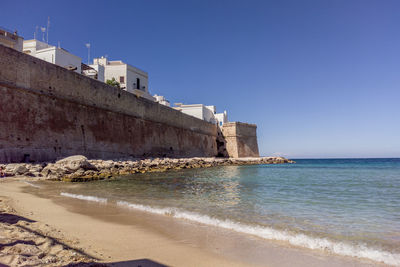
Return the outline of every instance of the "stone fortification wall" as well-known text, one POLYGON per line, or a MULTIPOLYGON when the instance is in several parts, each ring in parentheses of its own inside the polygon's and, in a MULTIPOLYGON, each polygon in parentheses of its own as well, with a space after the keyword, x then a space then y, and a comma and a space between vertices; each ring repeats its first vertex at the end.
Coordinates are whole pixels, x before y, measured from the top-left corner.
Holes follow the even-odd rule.
POLYGON ((228 123, 225 123, 221 128, 225 143, 226 154, 230 157, 238 158, 239 157, 259 157, 259 153, 257 139, 256 130, 257 126, 254 124, 250 124, 238 122, 232 122, 228 123))
POLYGON ((162 105, 155 103, 60 67, 0 45, 0 162, 41 161, 49 161, 61 157, 77 154, 81 154, 91 158, 106 158, 156 156, 184 157, 197 156, 215 156, 217 152, 216 143, 217 127, 211 124, 162 105))

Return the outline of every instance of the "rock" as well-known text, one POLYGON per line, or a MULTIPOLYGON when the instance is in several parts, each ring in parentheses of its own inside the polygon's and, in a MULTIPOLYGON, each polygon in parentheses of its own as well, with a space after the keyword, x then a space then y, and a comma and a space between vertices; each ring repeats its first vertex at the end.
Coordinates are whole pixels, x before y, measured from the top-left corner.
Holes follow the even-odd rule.
POLYGON ((77 171, 78 169, 91 170, 96 170, 96 167, 90 163, 86 157, 81 155, 75 155, 77 156, 72 156, 59 160, 54 164, 61 168, 65 168, 70 171, 77 171))
POLYGON ((47 178, 52 179, 59 179, 67 173, 69 173, 65 168, 61 168, 59 165, 53 164, 49 164, 41 171, 41 175, 42 175, 47 178))
POLYGON ((5 169, 5 172, 6 176, 10 176, 21 175, 25 174, 29 172, 29 170, 26 166, 26 164, 8 164, 5 169))
POLYGON ((212 158, 214 157, 202 158, 198 157, 192 158, 155 158, 141 159, 129 158, 118 160, 88 160, 85 156, 78 155, 68 157, 60 160, 55 163, 45 164, 13 164, 3 165, 6 176, 13 176, 18 175, 33 176, 37 177, 42 176, 48 179, 54 179, 59 180, 80 182, 93 180, 106 179, 121 175, 128 175, 136 173, 157 172, 163 172, 169 170, 177 170, 195 168, 205 168, 217 166, 236 165, 269 164, 296 163, 295 162, 282 157, 239 158, 212 158))
POLYGON ((114 165, 114 162, 111 160, 106 160, 108 161, 104 161, 99 164, 99 165, 103 170, 103 168, 107 169, 111 169, 114 165))
POLYGON ((43 170, 43 166, 41 164, 37 164, 33 165, 29 164, 25 167, 27 167, 29 171, 25 174, 25 175, 37 177, 41 176, 40 172, 43 170))

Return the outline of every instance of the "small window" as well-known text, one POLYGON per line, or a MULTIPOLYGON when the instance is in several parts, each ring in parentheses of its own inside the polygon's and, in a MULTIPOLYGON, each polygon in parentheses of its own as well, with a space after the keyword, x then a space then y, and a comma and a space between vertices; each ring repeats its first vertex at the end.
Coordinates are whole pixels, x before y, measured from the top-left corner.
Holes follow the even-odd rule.
POLYGON ((140 90, 141 88, 140 83, 140 79, 138 78, 136 78, 136 84, 137 88, 135 88, 140 90))
POLYGON ((219 124, 220 124, 221 127, 223 124, 222 120, 219 124))
POLYGON ((125 77, 124 76, 121 76, 119 77, 120 83, 125 83, 125 77))

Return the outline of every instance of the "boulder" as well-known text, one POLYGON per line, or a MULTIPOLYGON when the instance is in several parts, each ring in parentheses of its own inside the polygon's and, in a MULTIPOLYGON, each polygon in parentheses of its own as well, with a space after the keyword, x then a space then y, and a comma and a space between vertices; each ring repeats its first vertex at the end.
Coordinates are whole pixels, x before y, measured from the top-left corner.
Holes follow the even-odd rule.
POLYGON ((21 175, 25 174, 29 172, 29 170, 26 166, 26 164, 22 163, 18 163, 14 164, 8 164, 4 170, 7 176, 10 176, 21 175))
POLYGON ((47 178, 52 179, 57 179, 61 177, 67 173, 67 170, 64 168, 60 168, 58 165, 54 164, 48 164, 41 172, 40 174, 47 178))
POLYGON ((56 166, 60 168, 64 168, 72 172, 79 170, 77 169, 92 170, 96 170, 96 167, 90 163, 86 157, 81 155, 74 155, 76 156, 71 156, 60 160, 55 163, 56 166))

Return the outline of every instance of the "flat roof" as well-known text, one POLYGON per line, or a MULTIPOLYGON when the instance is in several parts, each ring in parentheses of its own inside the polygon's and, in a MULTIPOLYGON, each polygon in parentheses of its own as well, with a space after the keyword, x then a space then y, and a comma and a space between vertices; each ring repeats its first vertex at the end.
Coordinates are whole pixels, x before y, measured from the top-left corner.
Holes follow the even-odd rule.
POLYGON ((50 46, 52 47, 41 49, 36 51, 36 54, 44 52, 47 52, 53 50, 59 50, 64 52, 70 55, 80 59, 81 61, 81 58, 80 57, 73 54, 62 48, 58 48, 54 46, 50 46))

